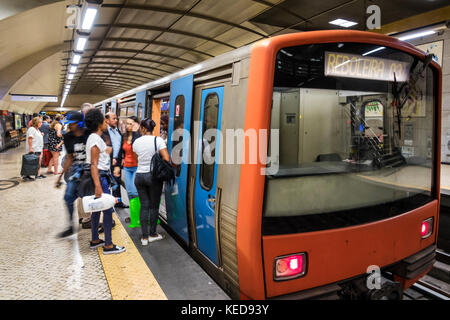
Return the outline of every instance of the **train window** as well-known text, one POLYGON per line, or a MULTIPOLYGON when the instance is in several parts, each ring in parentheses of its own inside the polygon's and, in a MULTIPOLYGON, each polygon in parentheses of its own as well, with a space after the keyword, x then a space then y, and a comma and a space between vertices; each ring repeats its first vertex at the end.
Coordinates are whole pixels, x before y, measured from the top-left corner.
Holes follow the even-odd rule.
POLYGON ((428 63, 407 53, 388 47, 376 50, 377 45, 354 43, 332 43, 283 48, 276 56, 271 123, 271 128, 279 131, 279 157, 270 157, 277 162, 278 172, 266 177, 263 228, 264 235, 313 231, 343 227, 371 222, 402 214, 423 205, 436 198, 434 157, 436 145, 436 102, 437 96, 436 73, 428 63))
MULTIPOLYGON (((205 132, 210 129, 217 129, 218 125, 219 98, 216 93, 208 94, 205 100, 203 117, 202 130, 202 154, 205 158, 205 154, 210 155, 212 159, 215 159, 215 147, 210 152, 210 146, 214 144, 216 140, 216 136, 213 136, 209 139, 205 138, 205 132)), ((200 180, 201 184, 204 189, 209 190, 213 187, 214 179, 215 164, 214 160, 210 161, 206 161, 203 157, 203 160, 200 166, 200 180)))
MULTIPOLYGON (((178 95, 175 100, 174 109, 174 130, 181 129, 185 128, 184 127, 184 121, 185 103, 185 99, 184 95, 178 95)), ((183 150, 181 149, 179 154, 179 158, 175 162, 180 164, 175 165, 177 170, 176 175, 179 176, 181 172, 181 161, 183 154, 183 150)), ((178 136, 178 141, 172 141, 173 143, 172 150, 179 144, 181 143, 180 147, 181 146, 182 146, 183 139, 183 135, 182 134, 179 138, 178 136)))

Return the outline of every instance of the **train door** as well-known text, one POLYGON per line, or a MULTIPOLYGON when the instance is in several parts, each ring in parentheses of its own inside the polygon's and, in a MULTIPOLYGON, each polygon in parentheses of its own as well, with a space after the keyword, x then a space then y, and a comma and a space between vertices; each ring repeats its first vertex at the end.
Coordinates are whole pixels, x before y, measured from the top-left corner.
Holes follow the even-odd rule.
POLYGON ((169 153, 172 157, 172 162, 176 163, 176 176, 174 186, 165 186, 165 200, 168 224, 186 243, 189 243, 189 236, 187 220, 187 201, 188 169, 188 164, 190 144, 190 139, 193 90, 193 74, 171 82, 170 95, 168 142, 168 149, 169 153), (177 129, 184 129, 179 136, 177 129))
POLYGON ((217 165, 220 147, 221 142, 219 138, 223 101, 225 87, 221 86, 202 90, 201 97, 201 103, 200 126, 198 138, 197 165, 195 184, 195 189, 194 210, 197 248, 214 263, 217 265, 218 261, 216 231, 216 205, 217 165))

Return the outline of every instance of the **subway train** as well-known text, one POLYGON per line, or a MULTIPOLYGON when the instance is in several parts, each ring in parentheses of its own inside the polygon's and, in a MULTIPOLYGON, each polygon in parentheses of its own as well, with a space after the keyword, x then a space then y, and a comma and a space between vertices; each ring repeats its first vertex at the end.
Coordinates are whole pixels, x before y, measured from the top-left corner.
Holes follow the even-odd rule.
POLYGON ((122 119, 133 114, 139 118, 151 116, 157 124, 154 135, 168 133, 167 145, 170 155, 184 159, 176 164, 176 182, 172 185, 165 185, 160 208, 162 224, 229 295, 236 299, 401 299, 402 292, 430 270, 435 260, 440 193, 441 69, 429 56, 407 43, 388 36, 360 31, 334 30, 297 33, 272 37, 218 56, 95 104, 105 112, 116 112, 122 119))

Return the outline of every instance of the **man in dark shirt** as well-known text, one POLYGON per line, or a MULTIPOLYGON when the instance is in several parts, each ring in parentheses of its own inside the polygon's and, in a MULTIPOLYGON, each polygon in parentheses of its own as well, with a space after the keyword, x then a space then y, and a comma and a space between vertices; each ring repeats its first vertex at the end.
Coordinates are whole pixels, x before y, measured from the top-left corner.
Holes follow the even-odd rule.
POLYGON ((50 117, 46 115, 44 115, 43 118, 42 126, 38 129, 43 133, 44 133, 43 140, 44 138, 44 145, 43 149, 48 149, 48 137, 50 117))
POLYGON ((58 235, 62 238, 69 236, 74 233, 73 223, 72 220, 74 208, 74 203, 78 196, 77 191, 80 177, 86 157, 86 153, 85 149, 87 140, 89 136, 87 129, 83 128, 83 116, 80 112, 70 111, 67 115, 65 122, 69 127, 70 131, 63 136, 65 148, 67 152, 62 173, 59 176, 55 186, 60 187, 62 177, 66 172, 68 175, 67 186, 64 198, 69 214, 69 220, 70 226, 63 232, 58 235))

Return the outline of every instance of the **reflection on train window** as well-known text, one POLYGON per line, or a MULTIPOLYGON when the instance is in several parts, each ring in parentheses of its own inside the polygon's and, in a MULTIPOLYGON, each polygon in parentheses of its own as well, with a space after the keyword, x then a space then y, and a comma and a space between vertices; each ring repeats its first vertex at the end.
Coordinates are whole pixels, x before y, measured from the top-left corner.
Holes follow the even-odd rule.
POLYGON ((211 137, 205 136, 205 132, 210 129, 217 129, 218 125, 219 97, 215 92, 207 95, 204 105, 203 121, 202 126, 202 162, 200 166, 200 174, 201 178, 200 181, 203 188, 209 191, 212 187, 214 182, 215 158, 216 147, 215 145, 217 132, 213 135, 211 137))
MULTIPOLYGON (((178 95, 175 100, 174 109, 174 131, 178 129, 184 129, 184 121, 185 103, 185 99, 184 95, 178 95)), ((177 172, 176 175, 179 176, 181 172, 181 160, 183 155, 183 151, 182 147, 183 137, 182 132, 177 141, 173 141, 172 151, 178 144, 180 149, 179 152, 174 152, 174 157, 178 158, 175 162, 180 164, 176 165, 177 172)))
POLYGON ((142 113, 143 109, 142 107, 142 103, 139 103, 138 105, 138 109, 137 118, 139 122, 142 120, 142 113))
POLYGON ((313 231, 367 223, 398 215, 423 205, 436 197, 433 178, 433 156, 434 152, 436 104, 434 74, 430 66, 425 67, 423 62, 406 53, 388 47, 369 54, 376 46, 368 44, 350 43, 330 43, 285 48, 279 51, 276 58, 271 121, 271 129, 277 129, 279 134, 279 156, 271 157, 279 170, 266 178, 264 213, 266 218, 263 223, 265 234, 313 231), (363 66, 377 66, 376 70, 367 69, 363 66), (276 229, 282 225, 291 230, 276 229))

